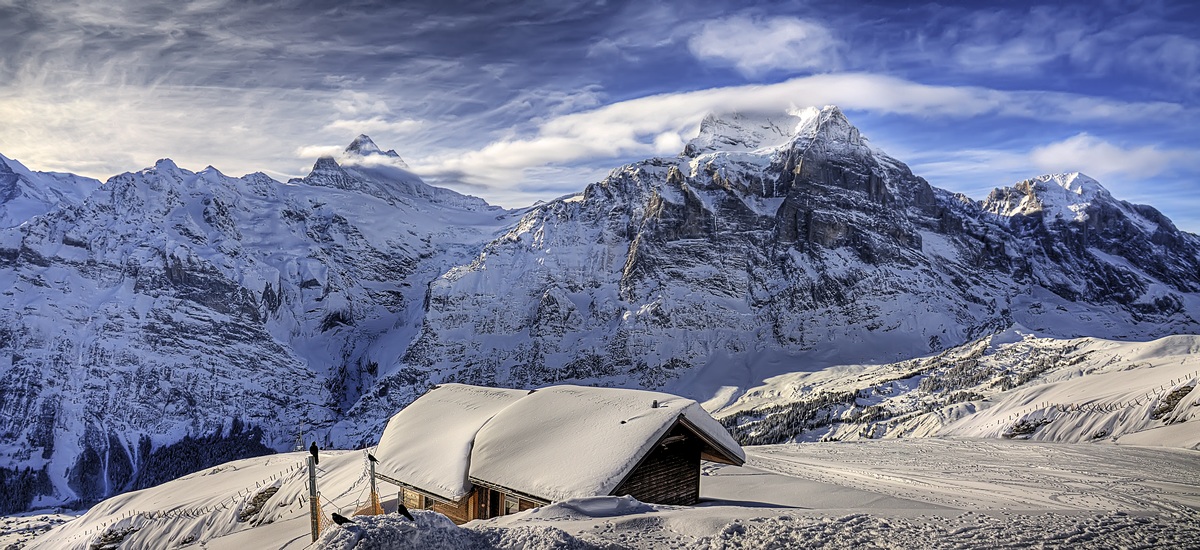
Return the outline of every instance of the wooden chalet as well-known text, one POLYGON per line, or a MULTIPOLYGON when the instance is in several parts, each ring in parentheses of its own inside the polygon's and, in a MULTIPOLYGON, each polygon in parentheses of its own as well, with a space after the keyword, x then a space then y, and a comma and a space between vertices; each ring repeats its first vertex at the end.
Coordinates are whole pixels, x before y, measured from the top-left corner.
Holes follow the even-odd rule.
POLYGON ((448 383, 434 388, 390 419, 377 449, 377 477, 400 487, 400 496, 409 509, 433 509, 459 523, 509 514, 572 498, 625 494, 647 503, 690 505, 698 501, 701 460, 741 465, 745 454, 719 423, 692 400, 658 392, 574 386, 556 386, 533 391, 490 388, 448 383))

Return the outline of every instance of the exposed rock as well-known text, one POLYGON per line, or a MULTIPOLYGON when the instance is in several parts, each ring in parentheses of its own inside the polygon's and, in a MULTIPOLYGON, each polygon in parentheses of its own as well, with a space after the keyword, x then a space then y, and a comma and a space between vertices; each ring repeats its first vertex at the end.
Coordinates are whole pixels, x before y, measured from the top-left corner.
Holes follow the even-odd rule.
MULTIPOLYGON (((145 171, 115 176, 82 201, 62 200, 0 234, 0 317, 0 473, 21 488, 17 508, 34 492, 46 502, 93 500, 140 483, 154 458, 181 441, 228 433, 242 423, 258 428, 263 449, 287 450, 302 429, 305 439, 342 446, 372 443, 387 417, 435 384, 449 381, 528 388, 558 382, 665 388, 720 406, 769 376, 835 364, 891 362, 945 350, 1018 323, 1047 334, 1128 339, 1200 331, 1200 238, 1178 230, 1155 209, 1121 202, 1083 175, 1044 176, 993 192, 983 203, 933 188, 902 163, 875 149, 834 106, 784 116, 744 114, 708 117, 683 155, 624 165, 580 193, 514 213, 424 182, 362 135, 338 158, 320 158, 309 175, 282 185, 259 173, 233 179, 210 168, 194 174, 165 159, 145 171)), ((864 423, 882 413, 862 410, 864 423)))

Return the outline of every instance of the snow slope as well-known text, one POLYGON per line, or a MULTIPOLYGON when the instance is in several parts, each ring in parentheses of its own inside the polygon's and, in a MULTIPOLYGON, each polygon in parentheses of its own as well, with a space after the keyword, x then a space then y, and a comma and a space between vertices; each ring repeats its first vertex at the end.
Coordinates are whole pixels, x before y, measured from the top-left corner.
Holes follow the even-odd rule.
POLYGON ((1040 336, 1018 326, 1002 333, 933 356, 885 365, 851 365, 779 376, 748 392, 719 416, 744 443, 944 436, 987 438, 1016 438, 1058 442, 1110 442, 1200 449, 1200 430, 1194 426, 1200 418, 1200 336, 1173 336, 1146 342, 1119 342, 1092 338, 1062 339, 1040 336))
POLYGON ((99 181, 66 173, 40 172, 31 171, 18 161, 0 155, 0 229, 15 227, 60 205, 78 204, 101 185, 99 181))
MULTIPOLYGON (((211 167, 195 173, 163 159, 150 169, 113 177, 80 202, 60 201, 52 209, 0 234, 0 285, 6 289, 0 297, 0 463, 12 492, 0 501, 0 510, 90 501, 164 480, 152 466, 176 463, 165 454, 191 457, 193 469, 228 459, 290 448, 300 431, 320 441, 374 441, 377 426, 343 421, 350 407, 388 391, 378 380, 400 370, 395 361, 419 327, 427 281, 472 256, 514 214, 447 190, 433 189, 397 165, 373 161, 391 156, 347 150, 341 164, 331 158, 319 159, 309 177, 282 184, 260 173, 231 178, 211 167), (260 430, 257 440, 232 454, 203 457, 172 447, 187 437, 229 437, 234 423, 260 430)), ((425 388, 412 379, 390 397, 408 403, 425 388)), ((360 137, 358 150, 371 152, 360 137)))
MULTIPOLYGON (((917 439, 768 446, 748 449, 748 466, 707 465, 701 483, 702 505, 691 507, 646 505, 627 497, 598 497, 568 500, 505 517, 455 527, 438 514, 415 510, 416 525, 395 515, 356 519, 357 524, 327 529, 317 546, 323 548, 440 548, 783 548, 799 546, 817 548, 876 547, 928 548, 999 547, 1098 548, 1127 547, 1197 548, 1200 544, 1200 452, 1174 449, 996 440, 917 439)), ((297 469, 302 453, 237 461, 150 489, 112 498, 80 517, 37 538, 29 548, 84 549, 95 540, 124 537, 121 548, 178 546, 190 538, 208 548, 310 548, 304 471, 297 469), (267 487, 279 489, 257 507, 250 505, 267 487)), ((348 515, 364 503, 364 452, 323 453, 319 478, 324 512, 348 515)), ((385 485, 385 510, 395 505, 385 485)))

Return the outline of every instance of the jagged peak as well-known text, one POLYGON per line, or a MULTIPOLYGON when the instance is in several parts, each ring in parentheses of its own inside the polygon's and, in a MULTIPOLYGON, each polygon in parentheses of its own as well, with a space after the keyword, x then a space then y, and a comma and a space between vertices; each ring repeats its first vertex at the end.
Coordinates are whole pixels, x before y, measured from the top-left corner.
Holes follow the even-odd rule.
POLYGON ((795 112, 794 116, 798 117, 801 121, 796 132, 798 139, 807 139, 813 142, 820 142, 827 145, 837 145, 843 147, 868 149, 867 140, 836 105, 828 105, 822 108, 809 107, 795 112))
POLYGON ((349 173, 331 156, 321 156, 316 160, 310 173, 303 178, 293 179, 289 183, 301 183, 309 185, 345 189, 360 189, 364 184, 349 173))
POLYGON ((353 161, 361 159, 366 159, 370 157, 385 157, 389 162, 394 163, 406 168, 407 166, 395 150, 390 150, 384 151, 376 145, 374 141, 366 134, 359 134, 344 150, 342 156, 343 160, 353 161))
POLYGON ((1080 172, 1071 172, 1067 173, 1050 174, 1039 176, 1029 181, 1043 184, 1049 189, 1055 189, 1050 185, 1055 185, 1070 194, 1076 196, 1093 198, 1097 196, 1108 195, 1108 191, 1096 180, 1080 172))
POLYGON ((793 137, 797 128, 796 120, 786 113, 761 113, 738 111, 722 112, 711 112, 705 116, 701 123, 697 136, 688 142, 683 153, 689 156, 712 151, 750 151, 766 147, 776 146, 785 143, 793 137))
POLYGON ((1 154, 0 155, 0 173, 6 173, 27 174, 31 171, 17 160, 9 158, 1 154))
POLYGON ((1018 183, 1016 188, 1023 193, 1035 197, 1040 204, 1047 207, 1052 206, 1060 206, 1069 207, 1089 204, 1100 198, 1111 197, 1110 193, 1096 180, 1079 172, 1045 174, 1018 183))
POLYGON ((1011 187, 995 189, 983 203, 985 209, 1001 216, 1031 215, 1039 212, 1049 219, 1058 219, 1080 221, 1088 219, 1087 209, 1095 202, 1117 202, 1105 188, 1096 180, 1080 172, 1069 172, 1065 173, 1045 174, 1021 181, 1011 187))
POLYGON ((374 154, 382 154, 382 152, 369 136, 365 134, 360 134, 343 150, 347 154, 356 154, 364 156, 374 154))
POLYGON ((315 162, 312 170, 313 172, 324 171, 336 171, 341 172, 343 171, 341 167, 334 157, 326 155, 318 158, 315 162))
POLYGON ((179 166, 170 158, 164 158, 156 161, 154 167, 155 170, 162 171, 176 171, 180 170, 179 166))

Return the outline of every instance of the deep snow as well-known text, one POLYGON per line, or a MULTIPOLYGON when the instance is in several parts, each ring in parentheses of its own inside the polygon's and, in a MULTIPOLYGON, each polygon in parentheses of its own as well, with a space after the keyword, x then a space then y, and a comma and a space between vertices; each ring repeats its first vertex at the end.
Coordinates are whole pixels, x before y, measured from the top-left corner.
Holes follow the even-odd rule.
MULTIPOLYGON (((728 548, 960 548, 1040 546, 1050 548, 1200 548, 1200 451, 1096 444, 1057 444, 1022 441, 927 438, 923 439, 793 444, 747 449, 748 466, 706 465, 702 481, 702 503, 694 507, 647 505, 626 497, 596 497, 570 500, 505 517, 456 527, 431 512, 417 511, 417 526, 395 515, 356 519, 356 525, 330 528, 321 538, 319 548, 500 548, 728 548)), ((293 469, 303 456, 299 453, 239 461, 154 488, 111 498, 79 518, 37 539, 31 548, 85 548, 101 534, 135 527, 121 548, 178 546, 190 535, 208 550, 251 548, 310 548, 302 472, 293 469), (280 486, 259 516, 239 522, 236 515, 262 486, 280 486)), ((321 485, 325 512, 348 515, 365 501, 363 452, 330 453, 322 462, 321 485)), ((394 497, 386 497, 385 510, 394 507, 394 497)))

